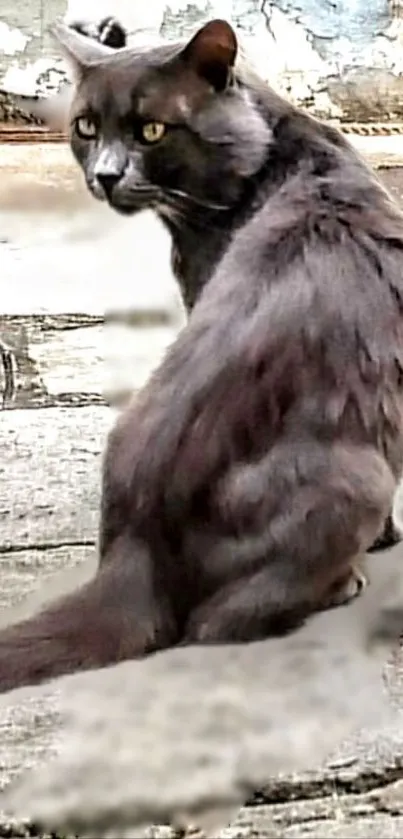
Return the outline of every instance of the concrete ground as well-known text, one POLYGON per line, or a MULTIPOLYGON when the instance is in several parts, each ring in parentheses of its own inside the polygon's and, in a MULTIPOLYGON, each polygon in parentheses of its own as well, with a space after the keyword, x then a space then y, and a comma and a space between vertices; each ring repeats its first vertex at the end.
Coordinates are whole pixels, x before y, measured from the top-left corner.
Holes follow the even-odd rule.
MULTIPOLYGON (((120 219, 88 197, 64 147, 0 148, 2 179, 0 195, 0 333, 12 349, 15 360, 15 388, 0 419, 0 599, 3 621, 8 619, 10 607, 23 613, 62 588, 73 587, 93 569, 99 497, 99 464, 105 436, 115 412, 106 404, 121 369, 125 368, 118 389, 128 390, 142 383, 183 321, 168 261, 169 242, 157 223, 148 216, 135 221, 120 219), (113 309, 129 315, 125 322, 104 326, 104 311, 113 309)), ((403 685, 399 661, 388 667, 387 677, 394 704, 382 730, 361 732, 334 755, 328 768, 306 776, 271 780, 268 766, 268 786, 223 835, 227 837, 267 837, 289 839, 308 837, 385 837, 403 837, 403 738, 401 689, 403 685)), ((29 691, 0 698, 0 789, 29 765, 48 760, 58 743, 57 690, 44 690, 40 695, 29 691)), ((403 169, 397 164, 378 173, 403 207, 403 169)), ((0 822, 0 837, 29 835, 23 823, 10 825, 5 815, 0 822)), ((149 836, 167 836, 167 828, 154 828, 149 836)))

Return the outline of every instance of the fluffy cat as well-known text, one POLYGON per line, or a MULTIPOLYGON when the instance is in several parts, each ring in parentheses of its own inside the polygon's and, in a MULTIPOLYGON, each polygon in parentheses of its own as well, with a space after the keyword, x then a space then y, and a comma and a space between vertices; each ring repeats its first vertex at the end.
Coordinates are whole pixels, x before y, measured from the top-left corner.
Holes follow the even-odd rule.
MULTIPOLYGON (((109 46, 114 49, 119 49, 127 45, 128 37, 126 31, 120 22, 112 16, 109 16, 96 25, 85 22, 73 22, 68 25, 78 32, 109 46)), ((401 533, 395 523, 391 514, 387 517, 383 531, 368 550, 374 552, 387 549, 398 543, 402 537, 401 533)), ((186 284, 182 284, 182 290, 184 302, 189 313, 194 302, 195 295, 189 296, 187 293, 186 284)), ((173 246, 172 253, 172 262, 174 273, 178 274, 180 263, 180 253, 173 246)))
POLYGON ((178 644, 246 642, 294 628, 316 610, 347 602, 362 589, 364 578, 359 568, 363 554, 381 533, 403 465, 403 218, 374 175, 340 133, 294 108, 237 62, 237 37, 228 22, 217 20, 207 24, 186 44, 113 50, 59 24, 54 31, 75 72, 76 84, 70 115, 71 147, 93 195, 123 214, 155 209, 173 238, 175 271, 190 312, 189 321, 144 389, 122 415, 108 438, 103 469, 99 566, 95 579, 33 618, 0 631, 0 691, 75 670, 95 668, 178 644))

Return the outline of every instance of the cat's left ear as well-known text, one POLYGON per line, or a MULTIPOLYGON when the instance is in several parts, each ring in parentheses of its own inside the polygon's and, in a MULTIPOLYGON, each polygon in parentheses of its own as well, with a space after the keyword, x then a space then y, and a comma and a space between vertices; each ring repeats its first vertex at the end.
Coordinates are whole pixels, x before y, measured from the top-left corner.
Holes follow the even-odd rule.
POLYGON ((231 70, 235 63, 238 47, 236 35, 230 24, 223 20, 218 19, 209 22, 194 35, 181 54, 182 60, 196 71, 198 75, 206 80, 218 91, 224 90, 228 83, 231 74, 231 70))
POLYGON ((98 64, 106 57, 115 54, 115 50, 86 35, 79 33, 64 23, 58 22, 49 27, 50 34, 57 42, 61 52, 68 62, 74 73, 75 77, 80 77, 85 70, 98 64))

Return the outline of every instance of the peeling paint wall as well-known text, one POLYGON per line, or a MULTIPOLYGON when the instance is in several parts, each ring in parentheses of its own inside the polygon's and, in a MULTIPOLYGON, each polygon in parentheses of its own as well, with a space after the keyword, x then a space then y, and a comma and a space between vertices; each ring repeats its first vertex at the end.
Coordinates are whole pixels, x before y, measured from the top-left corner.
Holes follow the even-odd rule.
POLYGON ((64 65, 55 62, 54 48, 46 34, 46 26, 57 16, 99 18, 112 11, 126 23, 131 32, 141 29, 141 38, 146 40, 158 34, 170 38, 188 33, 211 16, 227 17, 233 21, 258 70, 280 92, 323 118, 403 120, 403 0, 153 0, 146 4, 143 0, 50 0, 32 0, 24 5, 0 0, 0 83, 4 87, 25 92, 58 85, 64 65), (59 71, 44 74, 49 69, 59 71))
POLYGON ((54 54, 54 47, 46 31, 49 24, 58 16, 64 14, 67 5, 66 0, 21 0, 0 0, 0 76, 19 56, 22 63, 33 61, 43 53, 54 54), (28 43, 19 45, 17 39, 24 39, 28 43), (14 43, 16 48, 13 56, 9 53, 14 43))

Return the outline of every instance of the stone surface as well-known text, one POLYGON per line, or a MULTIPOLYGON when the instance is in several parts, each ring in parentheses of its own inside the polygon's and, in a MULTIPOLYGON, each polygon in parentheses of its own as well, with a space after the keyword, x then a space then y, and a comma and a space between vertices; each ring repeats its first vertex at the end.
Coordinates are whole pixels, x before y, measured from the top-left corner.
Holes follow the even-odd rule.
POLYGON ((152 371, 160 361, 166 349, 176 336, 177 328, 169 320, 169 312, 150 309, 131 313, 133 324, 128 313, 126 322, 110 317, 103 318, 85 315, 12 317, 0 316, 0 338, 13 354, 14 363, 13 380, 7 395, 0 371, 0 391, 6 392, 4 407, 11 408, 34 407, 73 406, 77 404, 118 404, 135 390, 143 386, 152 371))
POLYGON ((387 609, 400 608, 400 622, 395 625, 396 641, 403 616, 403 550, 400 545, 389 553, 367 559, 371 583, 364 595, 349 606, 317 615, 302 629, 288 637, 247 645, 173 650, 90 674, 82 674, 60 680, 61 708, 68 722, 56 757, 48 765, 29 773, 24 782, 5 798, 5 808, 13 804, 17 816, 27 815, 50 829, 74 831, 99 836, 131 826, 138 829, 151 822, 168 821, 175 825, 197 823, 214 836, 218 828, 223 828, 237 806, 265 783, 268 774, 312 769, 357 726, 381 727, 391 713, 381 673, 392 642, 372 647, 372 633, 383 625, 387 609))
POLYGON ((6 551, 0 545, 0 572, 1 578, 0 601, 0 625, 6 621, 6 611, 11 607, 15 608, 23 604, 27 597, 34 598, 36 603, 49 598, 53 587, 61 574, 66 581, 71 575, 74 579, 74 588, 77 584, 78 570, 85 566, 92 569, 96 566, 94 560, 96 553, 93 545, 69 545, 65 544, 60 547, 33 547, 25 549, 6 551))
POLYGON ((97 408, 31 410, 28 414, 25 410, 5 411, 1 413, 0 447, 0 550, 24 550, 31 547, 53 548, 64 545, 80 545, 93 544, 98 520, 100 455, 113 418, 109 408, 101 406, 97 408))

